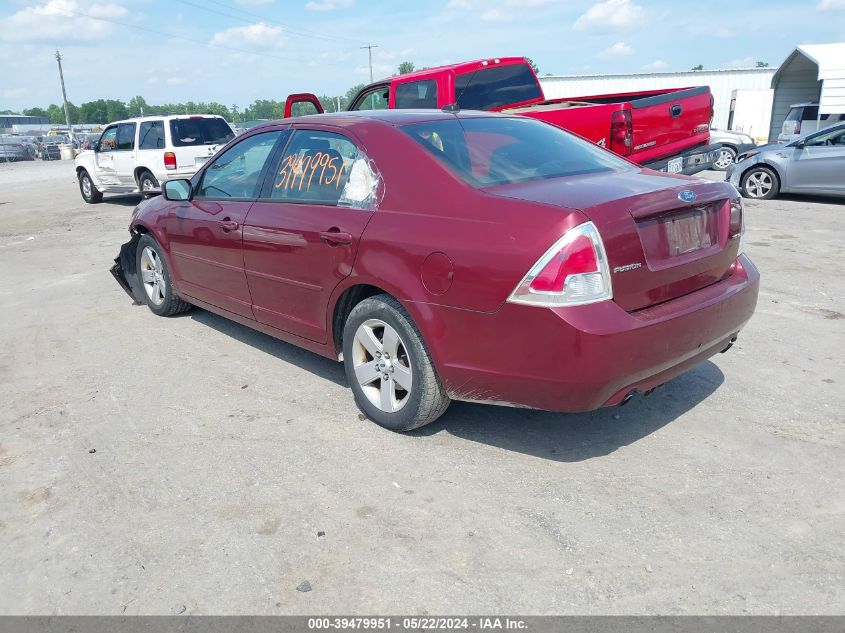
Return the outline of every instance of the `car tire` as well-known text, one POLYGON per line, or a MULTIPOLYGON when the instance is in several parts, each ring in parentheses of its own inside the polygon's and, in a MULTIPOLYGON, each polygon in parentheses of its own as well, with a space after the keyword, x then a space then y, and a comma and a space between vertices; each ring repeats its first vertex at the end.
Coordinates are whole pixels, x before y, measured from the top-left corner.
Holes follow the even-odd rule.
POLYGON ((732 147, 723 145, 720 149, 718 154, 713 163, 713 169, 717 171, 726 171, 733 162, 737 154, 736 150, 732 147))
POLYGON ((78 178, 81 194, 86 203, 93 204, 102 202, 103 198, 103 195, 95 186, 88 172, 83 169, 78 173, 78 178))
POLYGON ((192 307, 190 303, 186 302, 175 292, 169 267, 163 254, 163 250, 156 240, 147 233, 141 237, 136 248, 136 266, 139 286, 144 291, 142 295, 151 311, 158 316, 169 317, 186 311, 192 307))
POLYGON ((387 429, 400 432, 409 431, 433 422, 443 414, 449 405, 450 399, 440 382, 421 334, 410 316, 397 300, 385 293, 364 299, 354 307, 348 317, 343 331, 343 353, 346 375, 358 406, 369 419, 387 429))
POLYGON ((746 171, 743 175, 741 181, 741 192, 744 197, 754 199, 766 200, 774 198, 779 193, 779 180, 777 175, 772 169, 762 166, 755 166, 746 171))
POLYGON ((153 174, 146 170, 143 170, 138 177, 138 187, 141 192, 153 189, 159 189, 159 183, 153 174))

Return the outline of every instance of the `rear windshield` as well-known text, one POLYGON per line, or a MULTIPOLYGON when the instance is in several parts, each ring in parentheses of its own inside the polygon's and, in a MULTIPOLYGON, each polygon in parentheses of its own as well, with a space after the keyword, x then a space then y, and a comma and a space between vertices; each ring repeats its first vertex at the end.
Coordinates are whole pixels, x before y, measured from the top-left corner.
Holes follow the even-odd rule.
POLYGON ((233 138, 234 134, 228 124, 222 118, 206 117, 175 119, 170 121, 170 127, 173 146, 213 145, 226 143, 233 138))
POLYGON ((455 85, 456 103, 462 109, 487 110, 543 97, 539 85, 530 68, 524 64, 515 65, 486 67, 473 72, 457 76, 455 85))
POLYGON ((483 187, 584 174, 632 169, 630 164, 614 155, 555 126, 528 118, 518 117, 490 117, 441 120, 405 125, 401 129, 442 162, 453 172, 472 186, 483 187))

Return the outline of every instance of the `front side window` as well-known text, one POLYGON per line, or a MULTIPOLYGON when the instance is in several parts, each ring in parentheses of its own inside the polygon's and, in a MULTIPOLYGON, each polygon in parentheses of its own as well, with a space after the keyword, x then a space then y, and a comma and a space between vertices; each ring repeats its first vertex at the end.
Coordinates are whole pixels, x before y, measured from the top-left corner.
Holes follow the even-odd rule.
POLYGON ((351 110, 383 110, 388 108, 389 94, 389 86, 380 86, 365 93, 362 97, 357 99, 351 110))
POLYGON ((808 138, 805 142, 805 146, 836 146, 840 147, 845 146, 845 130, 841 129, 824 132, 808 138))
POLYGON ((135 149, 135 139, 136 123, 120 123, 117 128, 117 145, 116 149, 119 151, 127 151, 135 149))
POLYGON ((610 153, 559 128, 533 119, 518 117, 444 119, 402 126, 402 130, 438 159, 450 170, 472 186, 481 187, 602 172, 630 170, 634 168, 630 164, 610 153))
POLYGON ((235 136, 233 132, 226 121, 218 117, 193 116, 193 117, 173 119, 170 122, 170 128, 173 145, 177 147, 186 146, 211 145, 225 144, 235 136))
POLYGON ((278 131, 270 131, 249 137, 233 146, 217 157, 205 171, 197 191, 196 198, 224 200, 235 199, 253 199, 257 197, 265 164, 282 132, 278 131))
MULTIPOLYGON (((353 142, 341 134, 316 130, 296 130, 277 163, 268 198, 281 201, 327 205, 337 205, 341 202, 351 175, 354 179, 360 174, 353 169, 359 156, 359 150, 353 142)), ((366 182, 359 183, 356 179, 355 184, 367 186, 366 182)), ((361 172, 360 176, 367 177, 361 172)))
POLYGON ((117 142, 117 135, 118 129, 116 125, 105 130, 101 136, 99 142, 99 152, 111 152, 116 148, 117 142))
POLYGON ((543 96, 538 83, 530 68, 524 63, 504 66, 489 66, 456 77, 455 84, 456 103, 462 109, 487 110, 540 98, 543 96))
POLYGON ((164 121, 148 121, 140 123, 139 138, 139 149, 162 149, 165 147, 164 128, 164 121))
POLYGON ((398 109, 430 109, 437 108, 437 84, 435 80, 422 80, 398 84, 395 88, 395 107, 398 109))

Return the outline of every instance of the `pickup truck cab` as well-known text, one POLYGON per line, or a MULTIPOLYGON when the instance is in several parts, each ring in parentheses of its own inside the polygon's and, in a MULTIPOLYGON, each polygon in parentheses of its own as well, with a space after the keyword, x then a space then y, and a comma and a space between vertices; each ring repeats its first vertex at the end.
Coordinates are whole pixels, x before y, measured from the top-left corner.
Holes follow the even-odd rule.
MULTIPOLYGON (((713 115, 713 100, 708 86, 556 99, 546 99, 539 81, 529 63, 522 56, 472 61, 426 69, 385 79, 364 87, 351 101, 348 110, 409 109, 443 109, 496 111, 531 117, 562 127, 643 166, 665 172, 691 174, 710 168, 721 147, 709 145, 709 125, 713 115)), ((288 97, 285 116, 290 116, 293 103, 306 102, 312 104, 318 113, 323 110, 314 94, 302 93, 288 97)))
POLYGON ((219 148, 236 136, 224 118, 214 115, 160 115, 133 118, 108 124, 90 150, 80 151, 75 160, 75 167, 82 197, 88 204, 102 201, 103 193, 132 193, 157 190, 165 180, 191 177, 219 148))

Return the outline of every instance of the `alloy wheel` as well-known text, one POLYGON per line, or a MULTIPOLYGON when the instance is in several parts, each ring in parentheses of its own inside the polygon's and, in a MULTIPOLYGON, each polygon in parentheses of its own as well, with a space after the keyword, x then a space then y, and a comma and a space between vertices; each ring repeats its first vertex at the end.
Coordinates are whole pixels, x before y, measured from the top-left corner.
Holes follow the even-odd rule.
POLYGON ((86 197, 92 197, 92 184, 90 179, 87 175, 83 175, 81 182, 83 192, 86 197))
POLYGON ((746 180, 745 186, 746 192, 751 198, 762 198, 770 192, 774 184, 771 176, 767 173, 762 171, 751 173, 746 180))
POLYGON ((408 402, 413 384, 413 374, 406 346, 396 330, 387 323, 379 319, 369 319, 360 325, 356 332, 352 347, 354 372, 364 394, 373 405, 386 413, 396 413, 408 402))
POLYGON ((734 159, 734 155, 732 151, 724 148, 722 148, 714 162, 714 166, 721 170, 725 170, 732 164, 734 159))
POLYGON ((140 260, 141 274, 141 278, 147 295, 154 305, 158 306, 162 304, 165 298, 166 286, 161 259, 158 253, 153 249, 149 247, 145 247, 142 251, 140 260))

